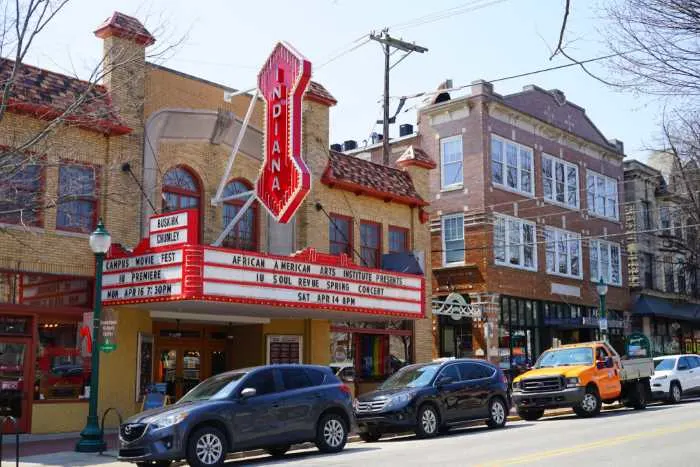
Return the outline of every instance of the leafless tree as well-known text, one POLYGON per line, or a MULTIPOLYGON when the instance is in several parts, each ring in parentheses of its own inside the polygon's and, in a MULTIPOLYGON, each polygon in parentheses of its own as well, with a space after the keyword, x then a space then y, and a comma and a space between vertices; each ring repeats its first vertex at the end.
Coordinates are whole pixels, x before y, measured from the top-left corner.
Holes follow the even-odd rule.
MULTIPOLYGON (((71 0, 0 0, 0 119, 6 139, 0 147, 0 222, 32 226, 45 211, 61 204, 80 200, 86 197, 96 197, 95 175, 85 171, 61 174, 64 188, 57 193, 39 193, 35 191, 37 181, 44 177, 46 168, 58 165, 58 160, 50 156, 53 136, 69 127, 95 126, 113 117, 111 106, 98 105, 108 100, 107 90, 99 84, 112 73, 144 58, 126 49, 112 50, 95 63, 87 78, 79 81, 78 87, 65 100, 49 96, 50 101, 32 112, 40 124, 35 128, 7 128, 8 114, 30 102, 23 101, 26 81, 37 78, 37 70, 27 65, 24 60, 38 37, 52 21, 60 15, 71 0)), ((147 59, 152 61, 162 59, 171 53, 185 40, 185 36, 173 41, 166 41, 150 50, 147 59)), ((101 170, 119 170, 118 164, 101 170)), ((119 194, 114 194, 115 201, 119 200, 119 194)), ((0 228, 0 234, 8 231, 0 228)))

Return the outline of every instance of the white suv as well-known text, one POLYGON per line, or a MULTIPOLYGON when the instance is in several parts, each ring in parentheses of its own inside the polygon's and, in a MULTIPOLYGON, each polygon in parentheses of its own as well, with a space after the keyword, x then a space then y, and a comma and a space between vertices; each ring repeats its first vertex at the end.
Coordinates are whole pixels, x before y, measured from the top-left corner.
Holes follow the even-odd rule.
POLYGON ((673 355, 658 357, 654 358, 655 370, 651 380, 652 393, 655 398, 663 399, 670 403, 678 403, 684 395, 695 393, 700 393, 700 356, 687 354, 682 355, 673 355))

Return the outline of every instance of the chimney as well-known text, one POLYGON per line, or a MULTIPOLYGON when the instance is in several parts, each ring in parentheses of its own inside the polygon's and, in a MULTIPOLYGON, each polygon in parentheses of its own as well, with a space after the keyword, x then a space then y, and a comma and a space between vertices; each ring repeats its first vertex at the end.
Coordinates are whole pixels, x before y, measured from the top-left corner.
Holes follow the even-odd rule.
POLYGON ((103 51, 104 55, 103 68, 104 77, 103 82, 109 92, 113 103, 117 109, 121 118, 137 133, 141 132, 144 124, 143 117, 145 94, 145 49, 154 43, 155 39, 139 20, 119 12, 116 12, 94 31, 95 35, 103 40, 103 51))
POLYGON ((471 96, 482 95, 488 95, 493 94, 493 85, 490 83, 482 79, 471 81, 471 96))
POLYGON ((353 150, 357 148, 357 142, 354 140, 345 140, 343 144, 343 151, 348 151, 353 150))
POLYGON ((413 134, 413 125, 411 124, 401 124, 399 128, 399 135, 400 137, 407 136, 413 134))
POLYGON ((336 144, 332 144, 330 147, 331 150, 337 152, 342 152, 343 148, 344 147, 340 144, 334 143, 336 144))

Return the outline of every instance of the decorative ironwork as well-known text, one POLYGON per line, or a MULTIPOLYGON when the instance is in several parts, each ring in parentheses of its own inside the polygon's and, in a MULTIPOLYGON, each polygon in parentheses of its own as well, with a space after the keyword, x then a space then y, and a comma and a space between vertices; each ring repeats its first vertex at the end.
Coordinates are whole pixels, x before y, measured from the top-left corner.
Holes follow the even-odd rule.
POLYGON ((449 316, 456 320, 459 320, 463 318, 470 318, 478 320, 481 320, 483 316, 482 304, 480 303, 468 304, 461 294, 453 292, 448 295, 444 300, 432 299, 432 313, 435 315, 440 315, 449 316))

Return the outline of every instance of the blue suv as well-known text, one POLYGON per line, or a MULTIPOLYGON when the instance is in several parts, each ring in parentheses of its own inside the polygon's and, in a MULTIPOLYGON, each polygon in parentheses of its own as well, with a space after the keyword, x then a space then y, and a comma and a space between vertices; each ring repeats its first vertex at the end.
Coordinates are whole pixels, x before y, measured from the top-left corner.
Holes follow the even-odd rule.
POLYGON ((312 441, 322 453, 340 452, 346 444, 348 433, 354 424, 350 389, 338 379, 328 367, 305 365, 276 365, 237 370, 220 374, 207 379, 194 388, 175 404, 141 413, 132 417, 120 426, 120 442, 119 459, 145 466, 166 467, 173 461, 186 459, 191 467, 222 466, 228 452, 262 448, 274 456, 283 456, 292 444, 312 441))

